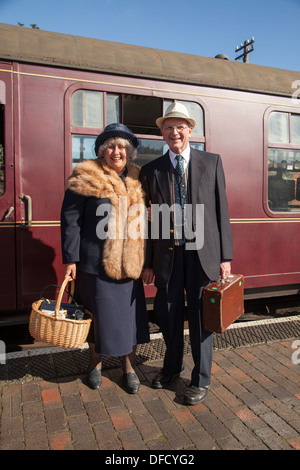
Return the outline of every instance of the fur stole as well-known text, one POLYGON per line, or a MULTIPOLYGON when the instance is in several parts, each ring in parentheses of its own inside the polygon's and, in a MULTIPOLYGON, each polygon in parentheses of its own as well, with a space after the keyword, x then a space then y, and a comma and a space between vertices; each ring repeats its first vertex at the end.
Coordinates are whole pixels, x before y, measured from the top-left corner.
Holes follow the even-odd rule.
POLYGON ((103 264, 106 274, 111 278, 117 280, 129 278, 135 279, 139 278, 144 264, 146 215, 143 192, 139 179, 140 167, 130 162, 127 165, 128 172, 125 179, 126 185, 116 172, 103 161, 99 160, 88 160, 77 164, 67 182, 67 188, 76 193, 88 197, 109 198, 112 208, 108 224, 108 235, 104 243, 103 258, 103 264), (130 236, 134 227, 136 228, 134 236, 130 236), (132 205, 140 205, 133 208, 132 205))

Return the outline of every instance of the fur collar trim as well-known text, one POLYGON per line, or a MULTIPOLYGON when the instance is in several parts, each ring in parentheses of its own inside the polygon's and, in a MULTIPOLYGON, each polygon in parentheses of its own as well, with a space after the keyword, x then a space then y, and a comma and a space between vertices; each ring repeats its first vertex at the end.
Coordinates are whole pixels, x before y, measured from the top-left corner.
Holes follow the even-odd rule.
POLYGON ((144 202, 144 196, 139 178, 140 167, 130 162, 127 165, 128 172, 124 182, 113 169, 107 166, 105 162, 97 160, 88 160, 77 164, 67 182, 67 189, 86 197, 109 198, 113 207, 109 221, 109 235, 105 241, 102 259, 106 273, 110 278, 118 280, 129 278, 135 279, 139 278, 144 264, 145 244, 146 212, 144 202), (135 233, 131 230, 135 229, 135 233))

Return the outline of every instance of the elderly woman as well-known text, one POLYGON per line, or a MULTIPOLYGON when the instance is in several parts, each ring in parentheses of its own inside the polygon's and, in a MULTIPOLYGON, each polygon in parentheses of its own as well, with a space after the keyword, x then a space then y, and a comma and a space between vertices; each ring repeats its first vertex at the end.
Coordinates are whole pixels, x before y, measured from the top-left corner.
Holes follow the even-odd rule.
POLYGON ((144 204, 143 194, 139 180, 140 168, 131 161, 135 156, 139 142, 135 135, 123 124, 109 124, 95 141, 96 160, 88 160, 78 164, 69 178, 61 212, 62 253, 65 266, 65 275, 71 275, 76 281, 76 300, 92 312, 94 338, 90 339, 90 360, 88 372, 88 381, 91 387, 96 389, 100 387, 102 382, 101 369, 101 356, 123 357, 124 376, 128 393, 136 393, 139 389, 139 380, 134 370, 136 345, 150 341, 143 285, 140 277, 144 261, 144 218, 143 214, 144 204), (138 228, 136 233, 129 233, 134 228, 138 228))

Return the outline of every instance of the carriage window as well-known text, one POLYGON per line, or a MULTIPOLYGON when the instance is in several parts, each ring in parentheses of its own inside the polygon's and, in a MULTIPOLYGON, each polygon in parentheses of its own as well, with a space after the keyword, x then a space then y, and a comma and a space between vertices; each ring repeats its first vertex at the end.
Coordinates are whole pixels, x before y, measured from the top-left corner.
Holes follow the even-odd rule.
MULTIPOLYGON (((166 152, 168 148, 164 141, 162 140, 160 131, 155 122, 157 118, 162 115, 173 100, 162 100, 161 98, 132 95, 122 95, 123 119, 123 123, 129 127, 135 134, 140 135, 141 147, 138 155, 137 164, 142 165, 166 152), (146 139, 145 135, 159 136, 159 139, 146 139)), ((204 151, 204 122, 203 111, 198 103, 182 101, 188 111, 190 116, 196 120, 197 125, 193 130, 191 142, 191 146, 204 151)))
MULTIPOLYGON (((138 152, 137 164, 142 165, 166 152, 167 147, 162 138, 160 130, 157 126, 155 121, 166 109, 172 101, 157 97, 127 94, 116 94, 90 90, 78 90, 72 96, 71 124, 72 140, 72 158, 73 166, 84 159, 95 158, 94 143, 97 136, 106 125, 116 122, 121 122, 139 137, 141 143, 141 147, 138 152)), ((183 101, 182 103, 186 106, 190 115, 197 121, 197 125, 193 131, 191 142, 191 146, 203 150, 205 141, 204 132, 204 121, 203 110, 200 105, 196 103, 183 101)))
POLYGON ((290 113, 276 112, 272 112, 269 117, 268 137, 269 141, 268 156, 268 205, 271 211, 276 212, 300 212, 300 115, 290 113))
POLYGON ((76 135, 72 135, 72 159, 73 167, 79 162, 84 160, 93 158, 95 154, 94 149, 95 141, 97 136, 76 135))
POLYGON ((296 144, 300 144, 300 115, 292 114, 291 117, 291 139, 292 143, 296 144))
POLYGON ((0 103, 0 196, 4 195, 5 189, 5 171, 4 150, 4 105, 0 103))
POLYGON ((79 90, 73 94, 72 99, 72 126, 95 128, 102 128, 104 120, 103 119, 103 93, 91 91, 79 90))
POLYGON ((289 117, 288 113, 274 112, 270 114, 268 132, 269 130, 269 142, 288 143, 289 141, 289 117))
POLYGON ((120 122, 120 99, 119 95, 111 94, 106 94, 106 125, 120 122))
POLYGON ((138 153, 138 155, 135 161, 138 165, 142 166, 146 163, 150 161, 155 158, 157 158, 165 153, 167 149, 164 141, 162 140, 161 140, 140 139, 141 147, 138 153))
POLYGON ((108 124, 116 122, 120 122, 120 96, 116 94, 110 94, 97 91, 83 90, 79 90, 72 95, 71 110, 71 125, 73 126, 72 133, 72 162, 73 166, 86 159, 95 158, 94 145, 97 136, 101 130, 108 124))
POLYGON ((160 135, 160 132, 154 121, 161 115, 162 101, 160 98, 135 95, 123 95, 122 106, 123 104, 123 123, 136 134, 147 135, 160 135))

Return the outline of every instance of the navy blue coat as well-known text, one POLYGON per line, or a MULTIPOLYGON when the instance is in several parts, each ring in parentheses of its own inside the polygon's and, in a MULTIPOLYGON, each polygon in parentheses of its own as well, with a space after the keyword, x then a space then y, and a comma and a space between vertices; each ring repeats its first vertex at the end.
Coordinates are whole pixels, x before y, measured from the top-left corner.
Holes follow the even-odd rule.
POLYGON ((96 229, 97 225, 103 218, 107 219, 107 214, 97 217, 96 212, 99 206, 103 204, 110 205, 110 200, 107 198, 100 198, 83 196, 66 189, 61 211, 61 237, 62 255, 63 263, 77 263, 77 269, 92 274, 104 274, 104 269, 102 265, 102 256, 104 241, 97 236, 96 229))

